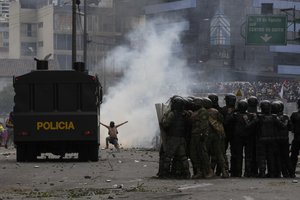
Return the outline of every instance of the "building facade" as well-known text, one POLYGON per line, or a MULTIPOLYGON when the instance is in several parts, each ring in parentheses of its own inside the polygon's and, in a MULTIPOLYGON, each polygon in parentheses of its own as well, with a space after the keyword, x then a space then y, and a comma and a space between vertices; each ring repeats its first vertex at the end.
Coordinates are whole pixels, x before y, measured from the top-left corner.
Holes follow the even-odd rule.
MULTIPOLYGON (((9 58, 14 59, 32 59, 34 56, 41 60, 51 54, 50 59, 57 60, 61 69, 72 69, 72 1, 65 2, 61 0, 53 1, 43 0, 39 1, 29 0, 19 0, 11 3, 10 10, 9 30, 10 34, 9 41, 10 41, 9 58)), ((86 31, 88 36, 87 43, 87 62, 86 64, 89 69, 93 69, 100 61, 105 56, 106 52, 114 46, 116 41, 115 37, 120 36, 115 31, 115 13, 112 1, 105 1, 91 0, 87 2, 87 15, 85 17, 83 12, 83 3, 77 5, 76 27, 76 52, 77 56, 76 61, 83 62, 83 47, 84 25, 84 17, 87 19, 87 27, 86 31)))
MULTIPOLYGON (((143 23, 155 17, 161 16, 170 19, 170 22, 183 24, 185 28, 182 38, 183 48, 181 52, 173 52, 187 61, 189 67, 210 73, 216 70, 225 70, 229 73, 269 73, 270 75, 297 74, 300 67, 299 23, 300 13, 300 1, 284 0, 187 0, 101 0, 87 0, 87 56, 86 66, 90 71, 105 65, 103 61, 112 48, 126 42, 126 34, 138 23, 143 23), (261 14, 266 5, 273 9, 267 14, 279 14, 288 16, 288 44, 283 46, 245 45, 245 25, 248 15, 261 14)), ((0 45, 2 39, 2 46, 9 46, 9 58, 31 59, 35 57, 41 59, 51 54, 51 59, 56 59, 62 69, 70 69, 72 65, 72 22, 71 1, 55 0, 21 0, 12 2, 10 7, 9 34, 9 42, 8 35, 0 37, 0 45)), ((83 61, 83 51, 84 45, 83 38, 84 10, 82 2, 78 7, 77 24, 77 61, 83 61)), ((114 69, 113 65, 104 68, 114 69)), ((0 31, 5 29, 0 25, 0 31)))
MULTIPOLYGON (((184 52, 190 65, 194 66, 211 74, 217 70, 225 70, 230 74, 232 79, 245 79, 247 73, 259 75, 267 74, 270 76, 279 76, 282 74, 289 74, 294 75, 299 73, 300 58, 299 53, 300 45, 299 41, 300 19, 299 0, 286 1, 282 0, 244 0, 240 1, 232 0, 219 0, 215 1, 197 0, 183 0, 179 1, 162 1, 153 5, 149 5, 145 7, 145 16, 160 15, 179 15, 185 17, 187 26, 186 35, 187 39, 183 40, 185 48, 184 52), (270 45, 248 45, 245 40, 246 24, 248 15, 259 15, 264 14, 266 6, 273 9, 267 11, 269 15, 287 15, 288 22, 287 27, 287 45, 278 46, 270 45), (240 78, 238 74, 244 74, 240 78)), ((228 77, 221 77, 222 80, 228 77)))
POLYGON ((282 14, 287 16, 287 45, 275 46, 269 46, 269 52, 273 53, 274 63, 273 65, 275 73, 285 75, 285 74, 296 75, 300 75, 300 39, 299 41, 300 35, 300 0, 291 0, 287 1, 279 0, 253 0, 253 6, 257 11, 262 10, 262 4, 269 4, 271 9, 270 13, 277 15, 282 14))
POLYGON ((10 0, 0 0, 0 58, 7 58, 8 56, 9 37, 9 20, 8 22, 9 16, 9 10, 10 0))

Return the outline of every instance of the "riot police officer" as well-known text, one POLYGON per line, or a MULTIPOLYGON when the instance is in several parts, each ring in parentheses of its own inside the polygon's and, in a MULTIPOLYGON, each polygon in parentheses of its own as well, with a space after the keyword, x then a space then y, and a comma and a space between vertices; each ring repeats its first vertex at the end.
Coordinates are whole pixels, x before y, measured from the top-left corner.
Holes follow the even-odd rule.
POLYGON ((291 157, 290 157, 293 169, 293 173, 295 173, 296 167, 298 161, 298 157, 300 148, 300 99, 298 99, 297 102, 298 111, 293 112, 290 118, 292 126, 292 131, 294 134, 294 138, 292 142, 291 151, 291 157))
POLYGON ((276 167, 275 159, 277 155, 275 150, 276 148, 276 131, 280 128, 284 128, 284 124, 280 121, 277 115, 271 115, 271 103, 267 100, 263 100, 260 104, 261 112, 258 116, 258 127, 257 150, 257 158, 259 170, 259 177, 266 177, 266 169, 268 169, 268 177, 273 177, 273 178, 277 176, 276 171, 276 167))
POLYGON ((229 93, 230 94, 226 94, 224 99, 225 101, 225 105, 221 110, 221 114, 223 115, 224 121, 224 126, 225 134, 224 145, 223 154, 225 161, 225 166, 227 170, 228 168, 228 160, 226 154, 226 152, 232 140, 232 136, 234 128, 234 126, 229 119, 228 121, 227 118, 230 118, 233 114, 235 110, 236 99, 236 95, 229 93))
POLYGON ((208 110, 209 116, 209 122, 210 126, 207 143, 207 148, 211 157, 215 157, 217 165, 220 167, 222 178, 228 178, 229 176, 224 157, 224 153, 222 149, 224 147, 222 143, 224 141, 225 133, 223 123, 223 117, 221 113, 217 110, 213 108, 212 107, 212 103, 210 99, 208 98, 203 98, 203 106, 208 110))
MULTIPOLYGON (((213 93, 211 94, 209 94, 208 97, 211 101, 212 103, 212 108, 216 109, 217 110, 221 113, 222 109, 219 105, 219 99, 217 95, 213 93)), ((215 173, 218 177, 221 173, 220 166, 217 166, 216 158, 213 156, 211 156, 211 167, 214 172, 215 170, 215 173)), ((223 136, 221 143, 222 147, 220 148, 222 148, 222 152, 224 151, 225 147, 224 148, 225 143, 224 139, 226 138, 224 137, 223 136)))
POLYGON ((231 148, 232 155, 231 156, 231 176, 234 177, 242 177, 243 156, 244 150, 245 152, 245 171, 246 177, 249 173, 250 175, 251 163, 251 151, 249 148, 249 143, 250 141, 248 131, 247 129, 249 125, 249 121, 248 116, 246 112, 248 107, 248 104, 246 100, 240 100, 237 104, 237 108, 235 113, 233 114, 231 119, 230 119, 234 125, 234 129, 232 137, 231 148))
POLYGON ((212 102, 212 108, 214 108, 220 112, 221 112, 221 107, 219 105, 219 99, 217 95, 213 93, 211 94, 209 94, 208 97, 212 102))
POLYGON ((277 176, 281 176, 281 175, 286 178, 291 177, 289 178, 294 178, 295 176, 289 157, 289 130, 291 130, 291 123, 289 117, 285 114, 283 113, 284 109, 284 105, 282 101, 276 101, 272 102, 272 107, 271 109, 273 114, 277 114, 280 120, 285 126, 277 131, 276 139, 277 151, 279 156, 277 157, 276 164, 278 169, 276 169, 278 174, 277 175, 277 176))
POLYGON ((178 178, 189 178, 190 176, 189 165, 187 156, 185 135, 186 133, 185 126, 186 128, 186 114, 184 108, 185 103, 183 98, 178 96, 174 96, 171 100, 171 110, 164 115, 162 119, 162 126, 166 131, 165 145, 164 146, 161 162, 162 162, 161 167, 159 174, 158 174, 160 178, 167 178, 172 177, 170 169, 171 171, 172 160, 176 157, 182 166, 182 170, 181 177, 175 177, 178 178))
MULTIPOLYGON (((252 153, 249 153, 249 160, 251 160, 251 168, 250 173, 249 175, 247 170, 244 175, 246 177, 256 177, 258 174, 258 169, 256 157, 257 130, 257 126, 256 128, 254 124, 253 126, 248 127, 249 143, 248 142, 249 147, 249 151, 252 153), (251 155, 251 159, 250 157, 251 155)), ((258 114, 257 108, 259 103, 257 97, 253 96, 251 96, 247 99, 248 107, 247 112, 249 121, 253 121, 256 117, 257 119, 257 112, 258 114)))
POLYGON ((209 178, 213 176, 213 173, 210 166, 210 162, 206 146, 209 130, 209 123, 208 119, 209 117, 208 112, 203 106, 202 99, 198 98, 194 98, 193 102, 196 109, 192 114, 190 118, 192 129, 191 133, 190 154, 191 161, 193 166, 193 169, 194 173, 193 178, 209 178))

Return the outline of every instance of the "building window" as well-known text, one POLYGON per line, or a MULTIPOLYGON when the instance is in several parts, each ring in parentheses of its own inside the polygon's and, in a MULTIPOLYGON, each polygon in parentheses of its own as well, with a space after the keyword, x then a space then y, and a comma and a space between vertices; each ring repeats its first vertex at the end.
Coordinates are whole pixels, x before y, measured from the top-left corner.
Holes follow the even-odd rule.
POLYGON ((69 34, 55 34, 54 39, 54 48, 58 50, 72 50, 72 36, 69 34))
POLYGON ((43 28, 43 22, 39 22, 38 24, 38 28, 43 28))
POLYGON ((21 30, 22 36, 29 37, 36 37, 37 33, 37 28, 36 24, 24 23, 21 26, 21 30))
POLYGON ((59 65, 61 69, 72 69, 72 64, 71 66, 72 61, 72 57, 71 55, 67 55, 59 54, 61 55, 57 55, 55 56, 57 61, 58 61, 59 65))
POLYGON ((43 47, 43 41, 39 41, 38 43, 38 47, 43 47))
POLYGON ((9 32, 3 32, 3 38, 5 39, 9 39, 9 32))
POLYGON ((21 55, 24 56, 36 56, 37 51, 35 50, 37 50, 36 43, 32 42, 22 42, 21 45, 21 55))
POLYGON ((61 14, 56 14, 54 17, 54 30, 57 31, 68 31, 72 30, 72 17, 71 15, 61 14))

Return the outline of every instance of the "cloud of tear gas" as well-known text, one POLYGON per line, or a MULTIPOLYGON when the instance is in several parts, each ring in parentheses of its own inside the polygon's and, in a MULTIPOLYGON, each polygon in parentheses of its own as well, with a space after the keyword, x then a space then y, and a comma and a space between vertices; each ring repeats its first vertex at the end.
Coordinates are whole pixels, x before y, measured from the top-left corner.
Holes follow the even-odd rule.
MULTIPOLYGON (((111 120, 118 124, 128 120, 128 123, 118 128, 119 134, 119 142, 124 147, 152 147, 152 141, 155 136, 159 134, 159 127, 155 107, 155 103, 164 103, 172 96, 176 94, 184 96, 188 93, 188 86, 191 81, 185 60, 179 59, 180 52, 180 37, 183 27, 179 24, 171 24, 163 20, 159 20, 159 22, 148 22, 138 27, 128 35, 129 45, 116 48, 110 55, 107 61, 114 64, 115 69, 119 68, 124 71, 124 75, 120 81, 114 86, 108 89, 107 93, 104 97, 104 101, 101 107, 101 121, 107 125, 111 120), (161 26, 156 24, 169 24, 166 26, 161 26), (177 51, 179 54, 173 54, 177 51)), ((101 126, 101 145, 103 145, 108 132, 105 127, 101 126)))

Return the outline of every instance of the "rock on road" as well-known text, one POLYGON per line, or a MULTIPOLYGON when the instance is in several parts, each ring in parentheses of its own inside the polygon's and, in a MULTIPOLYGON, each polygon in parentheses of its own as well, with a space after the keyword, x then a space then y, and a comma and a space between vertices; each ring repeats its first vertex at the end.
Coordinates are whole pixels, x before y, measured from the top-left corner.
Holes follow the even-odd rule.
POLYGON ((38 160, 37 162, 24 163, 16 162, 15 148, 6 149, 0 148, 0 200, 5 199, 19 199, 32 200, 43 199, 47 200, 62 199, 128 199, 132 200, 149 199, 165 199, 230 200, 292 200, 299 199, 300 184, 299 173, 295 179, 287 179, 283 178, 277 179, 237 178, 222 179, 218 177, 210 179, 186 180, 162 179, 157 179, 155 176, 158 170, 158 152, 145 149, 122 149, 120 153, 112 149, 100 151, 100 158, 98 162, 78 162, 73 159, 60 160, 51 158, 38 160))

